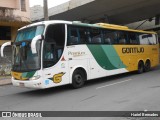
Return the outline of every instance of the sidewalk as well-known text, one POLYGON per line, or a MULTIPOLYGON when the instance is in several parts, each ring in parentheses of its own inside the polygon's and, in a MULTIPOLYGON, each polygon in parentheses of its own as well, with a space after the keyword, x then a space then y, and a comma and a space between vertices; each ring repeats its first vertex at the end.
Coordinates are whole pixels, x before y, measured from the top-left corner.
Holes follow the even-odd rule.
POLYGON ((5 85, 11 84, 11 78, 0 78, 0 86, 5 85))

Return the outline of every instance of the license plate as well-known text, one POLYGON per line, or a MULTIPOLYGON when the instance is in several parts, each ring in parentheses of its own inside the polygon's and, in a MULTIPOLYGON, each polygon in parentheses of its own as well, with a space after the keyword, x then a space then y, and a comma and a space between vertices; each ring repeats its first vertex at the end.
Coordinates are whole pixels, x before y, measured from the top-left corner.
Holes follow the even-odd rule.
POLYGON ((19 85, 20 87, 24 87, 24 83, 19 83, 19 85))

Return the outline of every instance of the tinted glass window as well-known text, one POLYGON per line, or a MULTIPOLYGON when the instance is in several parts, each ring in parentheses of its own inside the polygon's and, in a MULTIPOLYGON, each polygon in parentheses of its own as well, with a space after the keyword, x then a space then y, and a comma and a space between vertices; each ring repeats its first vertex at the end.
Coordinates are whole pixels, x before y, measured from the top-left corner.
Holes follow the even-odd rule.
POLYGON ((67 41, 68 45, 74 45, 79 44, 80 38, 79 32, 78 28, 69 26, 68 29, 68 40, 67 41))
POLYGON ((90 33, 91 43, 96 44, 101 44, 102 42, 102 37, 101 30, 99 29, 92 28, 91 30, 90 28, 90 33))
POLYGON ((123 45, 124 44, 128 44, 128 37, 126 32, 124 31, 118 31, 118 39, 117 44, 123 45))
POLYGON ((68 26, 68 43, 67 41, 68 45, 86 44, 98 44, 102 43, 102 37, 101 30, 92 28, 84 27, 72 26, 68 26))
POLYGON ((60 46, 64 47, 65 39, 65 25, 63 24, 55 24, 57 25, 52 25, 48 26, 46 33, 46 36, 45 41, 47 42, 56 44, 56 46, 60 46))
POLYGON ((51 67, 57 63, 61 57, 64 49, 65 39, 65 25, 63 24, 55 24, 53 25, 49 25, 45 34, 45 40, 43 48, 43 66, 44 68, 51 67))
POLYGON ((117 32, 113 30, 105 30, 103 31, 104 43, 107 44, 117 44, 117 40, 118 36, 117 32))
POLYGON ((156 36, 151 34, 142 34, 134 32, 130 32, 126 31, 103 29, 91 27, 72 26, 68 26, 68 45, 86 44, 101 44, 118 45, 137 45, 141 44, 146 45, 152 45, 157 43, 156 38, 156 36))
POLYGON ((128 34, 128 38, 129 44, 134 45, 140 44, 139 43, 139 41, 137 33, 135 33, 129 32, 128 34))

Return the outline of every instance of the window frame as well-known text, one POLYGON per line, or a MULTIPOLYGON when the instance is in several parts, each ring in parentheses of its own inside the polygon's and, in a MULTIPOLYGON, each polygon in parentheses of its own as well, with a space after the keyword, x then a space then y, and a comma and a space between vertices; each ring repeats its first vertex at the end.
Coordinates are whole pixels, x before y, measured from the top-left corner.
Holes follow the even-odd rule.
MULTIPOLYGON (((141 45, 140 42, 140 40, 139 35, 142 34, 147 34, 149 33, 136 32, 132 31, 111 29, 96 27, 81 26, 75 25, 68 25, 67 30, 67 46, 78 45, 84 44, 93 45, 141 45), (78 41, 80 41, 74 44, 70 44, 69 41, 69 31, 70 33, 69 29, 73 29, 71 28, 77 29, 78 32, 77 33, 78 41), (95 29, 98 30, 100 34, 99 33, 101 40, 101 42, 99 43, 93 43, 92 41, 92 37, 93 37, 91 32, 95 29), (84 42, 80 42, 81 40, 81 36, 79 32, 80 28, 87 29, 84 31, 89 33, 83 38, 85 38, 84 42), (105 37, 110 31, 111 35, 107 38, 110 38, 110 44, 107 44, 107 42, 105 42, 105 37), (122 37, 123 39, 123 36, 125 41, 124 43, 120 43, 120 39, 122 37), (132 35, 133 36, 135 37, 135 41, 134 39, 130 39, 132 35), (135 43, 133 42, 134 40, 135 42, 135 43), (90 41, 89 39, 90 37, 90 41)), ((141 44, 144 45, 150 45, 150 44, 141 44)), ((153 36, 155 34, 149 34, 153 36)), ((151 45, 155 45, 156 44, 152 44, 151 45)), ((157 42, 156 43, 157 45, 157 42)))
POLYGON ((26 0, 20 0, 20 5, 21 11, 27 12, 26 11, 26 0))

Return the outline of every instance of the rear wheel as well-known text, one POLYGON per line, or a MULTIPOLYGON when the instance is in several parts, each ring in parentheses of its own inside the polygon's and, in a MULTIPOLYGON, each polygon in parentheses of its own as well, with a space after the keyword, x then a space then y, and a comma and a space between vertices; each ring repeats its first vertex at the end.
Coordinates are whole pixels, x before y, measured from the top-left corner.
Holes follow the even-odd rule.
POLYGON ((78 69, 76 70, 75 70, 72 76, 72 84, 73 88, 78 89, 76 88, 81 88, 84 84, 86 77, 84 71, 83 71, 79 69, 78 69))
POLYGON ((138 64, 138 73, 140 74, 144 72, 144 64, 141 60, 138 64))
POLYGON ((145 71, 146 72, 150 71, 151 67, 151 65, 150 60, 147 60, 144 67, 145 71))

